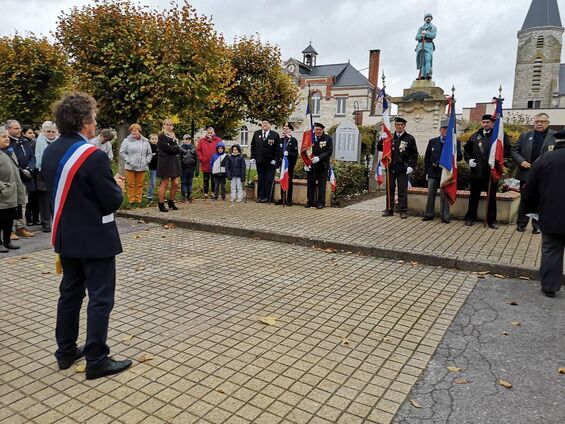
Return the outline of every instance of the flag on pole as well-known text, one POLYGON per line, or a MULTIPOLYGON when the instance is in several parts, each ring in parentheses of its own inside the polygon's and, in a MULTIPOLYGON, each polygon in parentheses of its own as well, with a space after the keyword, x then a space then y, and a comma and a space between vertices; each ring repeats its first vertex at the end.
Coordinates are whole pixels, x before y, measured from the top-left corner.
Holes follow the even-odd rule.
POLYGON ((384 87, 378 96, 383 98, 382 128, 380 139, 382 140, 382 148, 383 146, 381 162, 384 167, 388 168, 389 163, 391 160, 392 152, 392 136, 390 120, 390 113, 388 101, 386 95, 384 87))
POLYGON ((313 133, 314 129, 313 124, 313 120, 310 103, 311 103, 311 93, 309 87, 307 102, 306 112, 306 116, 309 116, 310 124, 310 128, 311 129, 304 131, 300 150, 300 154, 303 161, 306 166, 311 166, 312 164, 311 158, 312 152, 312 142, 314 138, 313 133))
POLYGON ((440 187, 451 205, 455 203, 457 195, 457 178, 458 174, 457 163, 457 148, 455 99, 450 96, 448 106, 448 111, 449 119, 446 137, 439 163, 442 168, 442 172, 440 182, 440 187))
POLYGON ((328 180, 330 184, 331 188, 331 192, 335 192, 337 188, 337 184, 335 175, 333 169, 330 164, 328 174, 328 180))
POLYGON ((288 192, 289 182, 288 165, 289 167, 288 159, 285 155, 283 157, 280 170, 280 176, 279 180, 281 189, 285 192, 288 192))
POLYGON ((494 181, 498 181, 502 176, 504 169, 504 132, 503 125, 502 106, 503 98, 493 98, 496 103, 496 108, 493 117, 495 120, 494 128, 491 137, 490 146, 489 161, 488 161, 494 181))
POLYGON ((376 181, 379 186, 382 185, 384 180, 383 179, 382 164, 380 160, 378 160, 375 172, 375 177, 376 181))

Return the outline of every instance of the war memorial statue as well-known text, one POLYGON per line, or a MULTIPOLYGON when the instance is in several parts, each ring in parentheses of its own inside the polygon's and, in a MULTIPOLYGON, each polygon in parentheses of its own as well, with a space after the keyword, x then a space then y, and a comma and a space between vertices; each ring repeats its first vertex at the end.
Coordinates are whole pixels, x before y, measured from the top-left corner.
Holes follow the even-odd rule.
POLYGON ((432 14, 428 12, 424 15, 425 24, 419 28, 415 38, 418 43, 415 50, 416 54, 417 69, 419 70, 418 79, 425 79, 430 80, 432 76, 433 51, 435 50, 434 39, 436 37, 437 29, 431 22, 433 18, 432 14))

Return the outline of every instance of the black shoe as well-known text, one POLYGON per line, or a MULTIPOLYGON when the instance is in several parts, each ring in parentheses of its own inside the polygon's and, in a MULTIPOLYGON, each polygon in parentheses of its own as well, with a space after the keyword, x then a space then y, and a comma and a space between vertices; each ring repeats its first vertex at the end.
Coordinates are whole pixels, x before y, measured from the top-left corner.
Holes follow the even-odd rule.
POLYGON ((474 222, 473 220, 467 219, 466 218, 465 223, 464 225, 468 227, 469 227, 473 226, 474 222))
POLYGON ((43 233, 49 233, 51 232, 51 228, 47 227, 43 227, 42 230, 43 233))
POLYGON ((259 202, 262 203, 268 203, 269 201, 269 199, 265 198, 262 199, 261 198, 259 202))
POLYGON ((294 204, 291 202, 287 202, 286 205, 288 207, 290 207, 294 204))
POLYGON ((522 224, 518 224, 520 225, 517 225, 516 231, 520 232, 524 232, 526 230, 526 226, 522 224))
POLYGON ((64 358, 60 359, 57 360, 59 370, 65 370, 69 368, 76 362, 84 356, 83 352, 81 348, 77 348, 77 349, 74 354, 68 356, 64 358))
POLYGON ((33 224, 35 226, 37 226, 42 225, 41 221, 34 221, 33 224))
POLYGON ((430 221, 434 219, 434 217, 428 216, 424 216, 421 220, 425 222, 428 221, 430 221))
POLYGON ((555 298, 556 296, 555 292, 551 291, 547 291, 542 289, 543 294, 547 297, 550 298, 555 298))
POLYGON ((132 360, 127 360, 117 361, 110 358, 107 358, 100 363, 92 365, 87 364, 86 369, 86 379, 89 380, 95 379, 106 376, 117 374, 129 368, 132 364, 132 360))
POLYGON ((316 208, 318 209, 322 209, 326 206, 322 204, 321 204, 317 204, 316 208))
POLYGON ((16 250, 20 249, 20 246, 15 245, 14 243, 10 242, 11 243, 4 244, 4 247, 11 250, 16 250))
POLYGON ((168 200, 168 203, 169 209, 174 210, 178 210, 178 206, 177 208, 173 200, 168 200))
POLYGON ((26 226, 30 227, 36 225, 31 221, 26 221, 26 226))
POLYGON ((400 218, 403 219, 407 219, 407 214, 405 212, 401 212, 400 214, 400 218))
POLYGON ((382 214, 381 216, 384 217, 388 217, 393 216, 393 211, 387 210, 385 210, 382 214))
POLYGON ((494 222, 492 223, 490 223, 488 224, 489 228, 494 229, 498 229, 499 227, 498 223, 494 222))
POLYGON ((533 228, 532 233, 535 234, 540 234, 540 232, 541 232, 539 228, 533 228))
POLYGON ((0 253, 8 253, 9 251, 10 250, 4 247, 4 246, 0 244, 0 253))
POLYGON ((159 211, 164 212, 168 212, 168 209, 165 207, 164 202, 160 202, 159 201, 158 206, 159 211))
POLYGON ((305 205, 305 208, 311 208, 312 206, 313 205, 309 202, 308 201, 305 205))
POLYGON ((441 222, 447 224, 449 224, 451 222, 450 219, 441 218, 441 222))
POLYGON ((276 205, 282 205, 283 203, 282 199, 280 199, 275 202, 273 203, 276 205))

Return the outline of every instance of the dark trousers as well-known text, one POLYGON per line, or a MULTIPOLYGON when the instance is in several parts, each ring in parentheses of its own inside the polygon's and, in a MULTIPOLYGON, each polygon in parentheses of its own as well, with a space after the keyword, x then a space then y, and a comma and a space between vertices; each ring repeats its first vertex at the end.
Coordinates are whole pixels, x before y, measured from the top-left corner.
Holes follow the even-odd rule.
POLYGON ((311 170, 307 174, 307 202, 313 205, 325 206, 326 184, 328 177, 328 170, 327 166, 323 165, 324 166, 313 166, 311 170))
POLYGON ((294 171, 293 167, 289 166, 288 172, 288 176, 289 180, 287 193, 285 194, 281 188, 281 199, 285 199, 287 205, 288 204, 292 204, 293 186, 293 171, 294 171))
MULTIPOLYGON (((430 217, 435 217, 435 202, 437 191, 440 186, 440 178, 428 178, 428 195, 425 216, 430 217)), ((449 220, 450 218, 450 211, 449 202, 446 197, 443 191, 441 191, 440 196, 440 215, 442 219, 449 220)))
POLYGON ((184 199, 192 199, 193 185, 194 171, 183 171, 182 175, 181 176, 181 192, 184 199))
POLYGON ((273 183, 275 176, 275 168, 270 165, 257 165, 258 183, 258 200, 265 199, 271 200, 273 195, 272 191, 273 187, 273 183))
POLYGON ((406 213, 408 209, 407 195, 408 183, 408 176, 404 173, 388 173, 386 177, 391 179, 386 183, 390 185, 387 192, 387 208, 390 212, 394 212, 395 200, 395 193, 397 187, 398 189, 398 212, 402 213, 406 213))
MULTIPOLYGON (((489 175, 482 179, 476 178, 471 179, 470 195, 467 212, 465 216, 465 220, 476 221, 478 208, 481 192, 483 191, 487 192, 489 185, 489 178, 492 178, 489 171, 489 175)), ((487 214, 487 223, 492 224, 497 222, 496 194, 497 184, 495 181, 491 181, 490 188, 490 192, 487 193, 488 197, 487 214)))
POLYGON ((9 244, 11 241, 10 237, 12 232, 13 222, 14 220, 10 218, 11 219, 4 219, 0 220, 0 222, 1 240, 2 244, 9 244))
POLYGON ((218 198, 219 194, 221 194, 222 198, 225 199, 226 193, 226 188, 225 190, 226 182, 226 175, 215 175, 213 176, 214 184, 213 183, 214 190, 214 194, 215 198, 218 198))
MULTIPOLYGON (((529 218, 526 214, 524 210, 523 198, 521 196, 519 207, 517 219, 517 225, 526 227, 527 226, 529 222, 529 218)), ((539 225, 537 220, 532 219, 532 227, 535 228, 539 229, 539 225)), ((526 183, 526 181, 520 181, 520 192, 523 193, 523 188, 526 183)))
POLYGON ((37 191, 28 191, 28 202, 26 206, 25 217, 27 222, 32 224, 36 223, 40 221, 40 213, 38 200, 37 191))
MULTIPOLYGON (((203 172, 203 192, 204 194, 208 194, 209 192, 209 187, 211 179, 211 172, 203 172)), ((211 189, 212 193, 214 191, 213 182, 212 180, 212 185, 211 189)))
POLYGON ((38 198, 40 218, 41 222, 42 228, 51 228, 50 202, 51 203, 50 197, 46 191, 39 190, 36 191, 38 198))
POLYGON ((542 233, 542 242, 541 253, 542 253, 540 270, 541 276, 541 286, 544 291, 555 292, 559 291, 564 281, 563 274, 563 261, 565 245, 565 235, 561 235, 542 233))
POLYGON ((56 336, 58 347, 55 356, 59 359, 72 355, 76 351, 79 331, 80 311, 87 290, 89 298, 87 310, 87 331, 84 355, 88 364, 95 364, 105 359, 109 353, 109 349, 106 343, 108 330, 109 318, 114 304, 115 282, 115 257, 100 259, 85 259, 61 257, 61 261, 63 269, 63 278, 60 285, 60 294, 57 313, 56 336))

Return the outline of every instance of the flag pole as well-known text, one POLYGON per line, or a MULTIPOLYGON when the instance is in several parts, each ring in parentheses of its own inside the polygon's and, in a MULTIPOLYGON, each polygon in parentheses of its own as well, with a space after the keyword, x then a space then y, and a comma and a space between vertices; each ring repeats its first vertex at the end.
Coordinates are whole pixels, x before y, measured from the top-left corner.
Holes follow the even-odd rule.
MULTIPOLYGON (((386 192, 387 202, 387 212, 391 212, 390 197, 390 174, 389 170, 390 166, 390 161, 386 169, 387 173, 386 178, 386 188, 387 194, 386 192)), ((382 74, 383 92, 386 86, 385 83, 385 78, 384 69, 382 74)), ((384 143, 383 145, 383 152, 384 150, 384 143)), ((381 128, 381 133, 382 131, 382 126, 381 128)), ((391 142, 392 144, 392 139, 391 142)))

